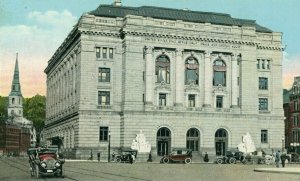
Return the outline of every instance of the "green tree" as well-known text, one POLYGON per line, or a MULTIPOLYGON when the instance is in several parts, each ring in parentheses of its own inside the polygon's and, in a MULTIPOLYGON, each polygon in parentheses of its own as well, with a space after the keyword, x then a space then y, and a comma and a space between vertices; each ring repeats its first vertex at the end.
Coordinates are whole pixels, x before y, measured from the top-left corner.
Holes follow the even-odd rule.
POLYGON ((0 123, 5 121, 7 118, 7 109, 8 99, 9 98, 0 96, 0 123))
MULTIPOLYGON (((27 119, 31 121, 32 121, 37 133, 37 138, 39 138, 41 132, 44 126, 44 124, 46 113, 46 96, 36 95, 34 97, 30 98, 25 98, 23 102, 23 116, 27 119)), ((39 140, 36 141, 39 142, 39 140)))

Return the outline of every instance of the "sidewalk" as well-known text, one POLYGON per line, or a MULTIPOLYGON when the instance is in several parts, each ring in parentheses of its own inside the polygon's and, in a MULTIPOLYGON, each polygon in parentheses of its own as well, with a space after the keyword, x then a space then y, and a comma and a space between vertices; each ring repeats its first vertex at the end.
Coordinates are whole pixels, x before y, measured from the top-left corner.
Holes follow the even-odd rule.
POLYGON ((300 167, 287 167, 283 168, 254 168, 254 171, 259 172, 263 172, 276 173, 280 173, 295 174, 300 174, 300 167))

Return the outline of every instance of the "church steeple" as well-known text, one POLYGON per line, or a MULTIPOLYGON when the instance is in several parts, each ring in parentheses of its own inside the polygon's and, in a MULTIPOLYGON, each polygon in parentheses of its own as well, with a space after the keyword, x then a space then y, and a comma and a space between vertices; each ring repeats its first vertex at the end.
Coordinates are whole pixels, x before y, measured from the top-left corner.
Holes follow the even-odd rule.
POLYGON ((9 95, 8 114, 9 116, 16 117, 22 117, 23 115, 23 105, 22 107, 23 97, 21 92, 21 88, 19 79, 19 75, 18 56, 18 52, 16 55, 16 61, 15 66, 13 79, 12 84, 11 91, 9 95))
POLYGON ((12 84, 11 91, 9 96, 22 96, 20 83, 19 78, 19 73, 18 58, 18 52, 16 55, 16 61, 15 66, 13 79, 12 84))

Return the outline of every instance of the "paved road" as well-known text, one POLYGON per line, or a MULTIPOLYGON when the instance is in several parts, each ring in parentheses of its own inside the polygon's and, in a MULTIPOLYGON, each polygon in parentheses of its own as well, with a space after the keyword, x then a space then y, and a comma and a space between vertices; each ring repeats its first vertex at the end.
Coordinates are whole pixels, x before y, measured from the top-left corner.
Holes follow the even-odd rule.
MULTIPOLYGON (((234 181, 238 180, 249 181, 292 181, 300 181, 300 174, 273 173, 261 172, 253 172, 254 168, 274 168, 274 165, 266 166, 268 165, 250 165, 236 164, 232 165, 202 164, 191 164, 187 165, 183 164, 169 164, 147 163, 126 164, 89 162, 66 162, 64 166, 65 176, 64 178, 43 177, 38 180, 61 181, 121 181, 175 181, 179 180, 188 181, 234 181)), ((26 158, 0 158, 0 181, 23 181, 36 180, 35 178, 31 178, 29 171, 29 166, 26 158)), ((300 171, 300 165, 287 165, 287 167, 299 168, 300 171)))

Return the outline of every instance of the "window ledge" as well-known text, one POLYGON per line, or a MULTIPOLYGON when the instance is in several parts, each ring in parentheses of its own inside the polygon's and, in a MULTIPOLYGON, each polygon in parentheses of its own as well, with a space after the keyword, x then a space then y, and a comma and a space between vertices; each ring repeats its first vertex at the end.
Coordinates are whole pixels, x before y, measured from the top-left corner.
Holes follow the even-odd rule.
POLYGON ((259 110, 259 113, 262 114, 270 114, 271 112, 267 110, 259 110))
POLYGON ((100 109, 111 109, 113 107, 110 105, 98 105, 97 108, 100 109))

